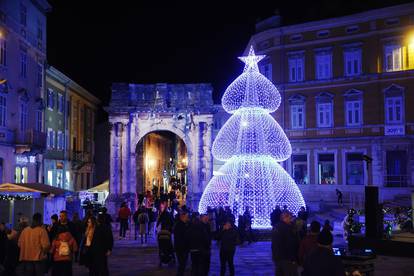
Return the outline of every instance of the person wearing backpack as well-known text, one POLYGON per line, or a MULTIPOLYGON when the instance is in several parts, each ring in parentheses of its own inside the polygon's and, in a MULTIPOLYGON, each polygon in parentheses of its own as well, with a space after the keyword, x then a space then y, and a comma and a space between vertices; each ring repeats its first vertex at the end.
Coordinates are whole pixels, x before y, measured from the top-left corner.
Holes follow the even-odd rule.
POLYGON ((52 272, 52 276, 72 276, 72 258, 74 254, 78 251, 78 246, 74 238, 67 228, 61 226, 58 230, 58 234, 54 240, 53 240, 50 252, 53 258, 52 272))
POLYGON ((141 212, 142 212, 142 208, 140 207, 134 212, 133 216, 134 228, 135 240, 137 240, 138 233, 139 231, 139 223, 138 218, 141 212))
POLYGON ((141 244, 143 244, 144 242, 144 236, 145 238, 145 244, 147 241, 148 225, 149 219, 147 212, 144 210, 142 210, 138 217, 140 235, 141 237, 141 244))

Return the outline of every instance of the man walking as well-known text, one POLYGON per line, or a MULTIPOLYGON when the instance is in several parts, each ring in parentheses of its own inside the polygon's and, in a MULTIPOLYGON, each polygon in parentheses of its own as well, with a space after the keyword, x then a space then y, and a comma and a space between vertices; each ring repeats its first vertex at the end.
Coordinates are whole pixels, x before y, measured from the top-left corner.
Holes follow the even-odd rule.
POLYGON ((212 235, 209 217, 207 214, 203 214, 200 218, 202 224, 208 237, 208 241, 206 249, 202 252, 202 269, 203 275, 207 276, 209 274, 211 258, 211 251, 212 235))
POLYGON ((234 257, 236 249, 236 245, 239 243, 239 239, 237 231, 233 227, 232 220, 227 220, 223 226, 223 230, 219 233, 219 239, 221 240, 220 253, 220 275, 223 276, 225 275, 226 267, 227 263, 228 263, 231 276, 235 276, 234 261, 234 257))
POLYGON ((272 237, 272 250, 273 260, 276 266, 276 276, 298 276, 297 271, 298 265, 297 261, 299 240, 294 230, 293 220, 290 212, 284 211, 281 215, 281 220, 277 227, 273 230, 272 237))
POLYGON ((189 228, 189 217, 187 212, 181 211, 180 216, 179 214, 179 219, 174 228, 174 248, 176 253, 178 264, 177 272, 177 276, 181 276, 184 275, 186 265, 189 253, 188 240, 186 235, 189 228))
POLYGON ((59 215, 59 221, 58 228, 62 229, 63 228, 73 236, 71 237, 77 237, 76 228, 73 222, 72 222, 68 219, 68 215, 66 210, 62 210, 59 215))
POLYGON ((191 267, 191 276, 204 276, 203 267, 204 269, 203 263, 204 253, 208 250, 209 244, 209 238, 205 228, 200 220, 199 216, 193 216, 190 227, 187 234, 189 241, 189 246, 192 266, 191 267))
POLYGON ((336 189, 337 201, 339 206, 342 206, 343 203, 342 198, 343 197, 342 192, 338 189, 336 189))
POLYGON ((125 202, 124 201, 121 205, 121 208, 119 209, 118 216, 120 224, 120 230, 119 239, 125 239, 127 228, 128 230, 128 224, 129 218, 131 214, 131 211, 127 206, 125 202))
POLYGON ((31 227, 26 227, 22 232, 19 238, 18 242, 18 246, 20 249, 20 255, 19 259, 21 263, 21 269, 22 275, 30 275, 43 276, 45 272, 45 265, 46 255, 50 247, 50 244, 48 234, 46 230, 43 226, 42 219, 42 215, 39 213, 35 213, 32 219, 32 223, 31 227))
POLYGON ((280 221, 280 216, 282 212, 279 205, 276 205, 275 209, 272 211, 271 216, 271 224, 273 228, 277 226, 277 225, 280 221))

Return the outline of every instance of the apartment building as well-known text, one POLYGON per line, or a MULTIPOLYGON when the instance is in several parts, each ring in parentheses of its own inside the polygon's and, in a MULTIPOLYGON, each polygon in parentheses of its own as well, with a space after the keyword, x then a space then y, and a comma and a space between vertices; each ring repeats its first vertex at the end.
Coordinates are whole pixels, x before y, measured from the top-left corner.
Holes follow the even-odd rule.
POLYGON ((392 200, 398 197, 408 197, 414 186, 414 25, 414 3, 410 3, 346 16, 288 26, 280 26, 280 17, 275 16, 256 24, 257 33, 252 36, 246 48, 246 53, 252 44, 258 53, 268 56, 259 64, 261 72, 276 84, 282 96, 282 104, 274 115, 286 132, 292 144, 293 155, 283 164, 301 188, 306 201, 335 200, 335 188, 344 192, 344 199, 355 204, 362 203, 364 186, 369 185, 380 186, 380 200, 392 200))
POLYGON ((46 147, 46 136, 43 123, 44 93, 44 67, 46 56, 46 14, 51 8, 47 1, 40 0, 32 1, 26 0, 18 1, 6 0, 0 2, 0 183, 29 183, 40 182, 42 178, 42 170, 43 154, 46 147))

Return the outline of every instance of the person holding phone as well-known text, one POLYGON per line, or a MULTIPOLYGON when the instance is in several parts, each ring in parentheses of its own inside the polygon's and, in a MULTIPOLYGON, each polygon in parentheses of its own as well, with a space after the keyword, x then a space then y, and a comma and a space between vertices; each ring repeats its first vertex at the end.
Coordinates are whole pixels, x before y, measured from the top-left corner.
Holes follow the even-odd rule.
POLYGON ((303 276, 344 276, 345 272, 344 267, 339 256, 335 256, 332 246, 333 238, 332 234, 328 231, 325 230, 320 232, 318 236, 317 243, 317 248, 308 255, 304 262, 304 266, 303 276))

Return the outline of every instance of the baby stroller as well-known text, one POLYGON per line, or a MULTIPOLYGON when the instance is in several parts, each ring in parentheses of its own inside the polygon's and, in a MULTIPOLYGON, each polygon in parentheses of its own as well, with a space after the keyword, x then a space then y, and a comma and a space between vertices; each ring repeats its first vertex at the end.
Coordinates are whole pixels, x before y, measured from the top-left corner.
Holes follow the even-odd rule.
POLYGON ((164 264, 172 265, 175 264, 175 257, 172 242, 171 233, 168 229, 162 228, 160 232, 158 233, 158 237, 159 257, 160 261, 159 266, 161 267, 163 263, 164 264))

